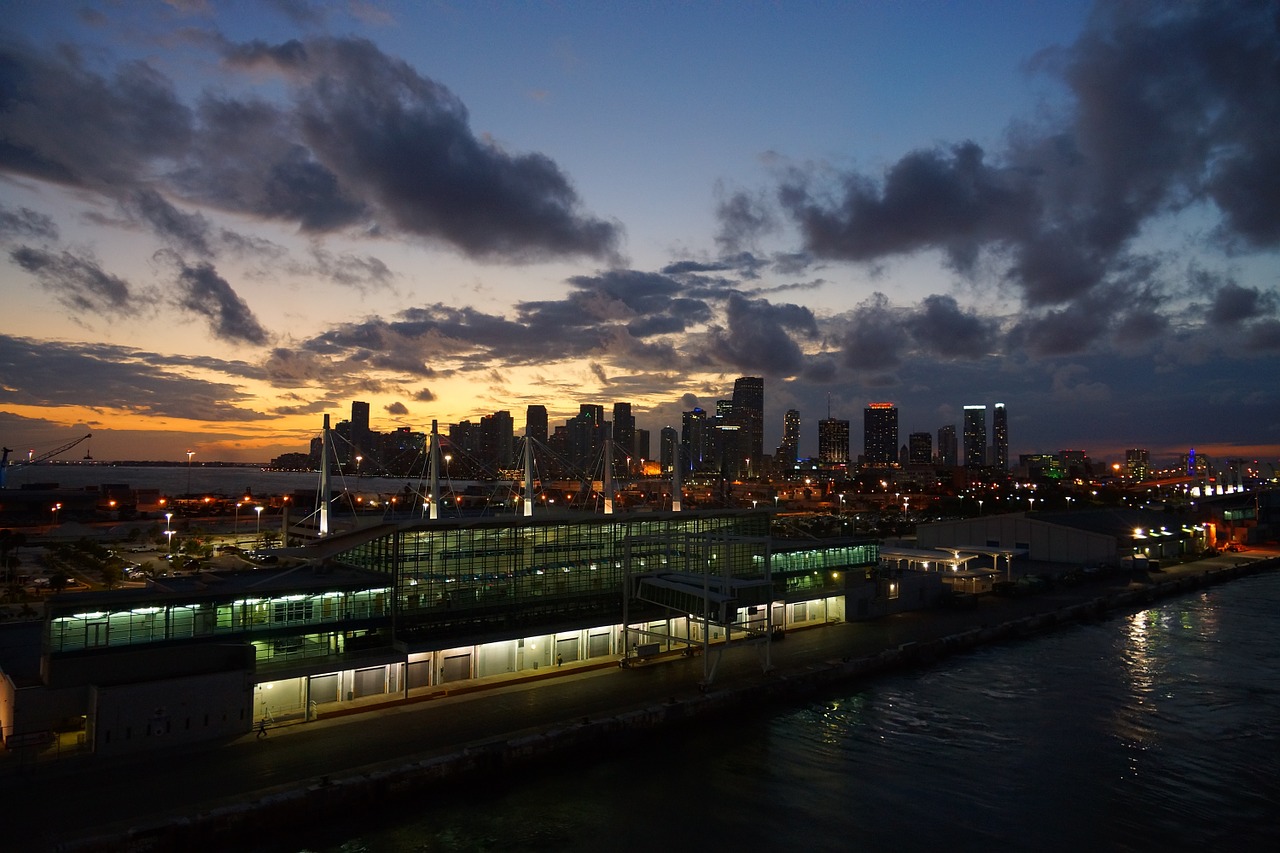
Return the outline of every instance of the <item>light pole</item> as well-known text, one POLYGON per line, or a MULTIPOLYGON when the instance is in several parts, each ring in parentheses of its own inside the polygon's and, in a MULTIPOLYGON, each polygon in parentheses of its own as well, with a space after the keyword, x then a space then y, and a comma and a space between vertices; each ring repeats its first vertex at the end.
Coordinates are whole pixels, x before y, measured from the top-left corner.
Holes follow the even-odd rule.
POLYGON ((165 532, 168 538, 167 551, 168 553, 172 553, 172 539, 174 531, 172 530, 171 520, 174 514, 170 512, 165 514, 166 522, 166 528, 165 532))
POLYGON ((238 518, 239 510, 242 505, 241 501, 235 504, 235 518, 233 535, 234 542, 237 547, 239 546, 238 531, 238 518))
POLYGON ((260 533, 261 529, 261 514, 264 508, 262 505, 256 505, 254 508, 257 515, 257 530, 255 538, 255 547, 260 547, 260 543, 261 537, 260 533))
POLYGON ((53 523, 56 528, 58 521, 58 513, 62 507, 62 503, 55 503, 51 508, 53 515, 53 523))
POLYGON ((187 493, 187 497, 191 498, 191 470, 192 458, 194 454, 194 450, 187 450, 186 454, 188 458, 188 472, 187 493))

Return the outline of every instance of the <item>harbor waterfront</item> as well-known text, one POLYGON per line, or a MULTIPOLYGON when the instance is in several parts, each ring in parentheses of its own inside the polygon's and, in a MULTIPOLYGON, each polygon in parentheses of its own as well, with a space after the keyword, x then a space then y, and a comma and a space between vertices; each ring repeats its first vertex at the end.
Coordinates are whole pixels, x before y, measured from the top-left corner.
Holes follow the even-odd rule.
MULTIPOLYGON (((16 831, 62 849, 189 849, 195 839, 213 845, 231 843, 262 850, 300 849, 299 834, 316 825, 317 815, 368 815, 362 831, 406 823, 409 811, 419 813, 447 788, 473 778, 501 788, 513 783, 514 774, 566 753, 606 756, 641 737, 647 742, 676 722, 709 721, 710 728, 727 733, 777 705, 862 685, 857 679, 901 667, 936 663, 950 654, 1067 625, 1089 624, 1099 619, 1116 626, 1169 595, 1170 601, 1215 600, 1224 588, 1214 582, 1272 566, 1263 551, 1240 557, 1221 557, 1182 565, 1140 584, 1078 587, 1023 599, 986 599, 978 610, 905 613, 867 623, 847 623, 798 632, 776 646, 773 674, 761 675, 755 649, 744 647, 724 662, 717 688, 707 694, 695 688, 697 661, 680 658, 634 670, 575 668, 518 679, 494 679, 411 703, 385 703, 375 710, 272 731, 268 738, 242 737, 219 748, 185 751, 181 755, 5 767, 2 794, 8 802, 24 802, 13 822, 16 831), (97 792, 65 810, 58 793, 71 777, 97 792), (351 725, 371 713, 380 715, 377 725, 351 725), (113 783, 127 771, 129 786, 113 783)), ((663 791, 679 809, 708 815, 708 831, 736 831, 714 819, 711 806, 696 806, 700 787, 693 768, 650 763, 647 749, 619 797, 639 787, 651 799, 663 791)), ((1261 599, 1274 619, 1276 575, 1268 570, 1261 579, 1240 585, 1246 600, 1261 599)), ((1097 659, 1077 661, 1080 677, 1088 682, 1097 659)), ((734 742, 744 755, 758 747, 749 737, 734 742)), ((572 797, 583 781, 575 779, 561 797, 572 797)), ((1263 780, 1274 785, 1271 766, 1262 769, 1263 780)), ((1033 685, 1036 673, 1029 670, 1022 680, 1033 685)), ((896 790, 905 791, 908 779, 898 778, 896 790)), ((345 837, 330 827, 328 839, 345 837)), ((1223 605, 1220 621, 1234 611, 1223 605)), ((1020 679, 1008 683, 1013 696, 1020 679)), ((864 783, 877 785, 874 772, 864 783)))

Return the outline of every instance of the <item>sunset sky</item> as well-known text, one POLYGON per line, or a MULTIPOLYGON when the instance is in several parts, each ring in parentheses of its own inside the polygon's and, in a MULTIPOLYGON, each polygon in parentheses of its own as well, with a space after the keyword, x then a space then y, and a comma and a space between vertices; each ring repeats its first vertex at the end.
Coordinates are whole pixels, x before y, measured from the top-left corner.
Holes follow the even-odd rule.
POLYGON ((509 409, 521 431, 527 404, 544 403, 559 423, 585 403, 628 401, 652 436, 696 404, 711 410, 742 374, 766 377, 766 450, 777 446, 786 409, 802 412, 802 454, 816 454, 817 419, 849 418, 859 453, 863 407, 873 400, 897 403, 902 435, 960 423, 964 404, 1007 404, 1011 455, 1075 448, 1103 458, 1144 446, 1159 460, 1184 452, 1277 459, 1280 442, 1280 2, 674 2, 61 2, 0 1, 0 440, 25 456, 92 431, 95 458, 254 461, 305 448, 326 414, 345 420, 355 399, 371 403, 374 429, 426 428, 509 409))

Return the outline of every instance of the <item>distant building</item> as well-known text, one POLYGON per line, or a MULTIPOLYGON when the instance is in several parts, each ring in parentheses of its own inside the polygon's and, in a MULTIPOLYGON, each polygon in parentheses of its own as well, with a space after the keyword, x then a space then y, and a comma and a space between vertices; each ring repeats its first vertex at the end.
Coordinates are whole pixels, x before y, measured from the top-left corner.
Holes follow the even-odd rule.
POLYGON ((848 420, 843 420, 829 418, 819 421, 818 430, 819 459, 821 463, 830 465, 847 464, 850 459, 850 424, 848 420))
POLYGON ((994 405, 993 416, 993 442, 994 456, 991 463, 1000 471, 1007 471, 1009 466, 1009 444, 1006 405, 997 401, 994 405))
POLYGON ((528 405, 526 412, 526 435, 534 440, 537 444, 546 445, 549 437, 549 428, 548 413, 545 405, 528 405))
POLYGON ((932 448, 932 436, 927 432, 914 432, 909 435, 908 446, 908 463, 913 464, 928 464, 933 461, 932 448))
POLYGON ((782 443, 778 446, 776 454, 778 464, 793 465, 798 459, 798 450, 801 424, 800 413, 795 409, 789 409, 784 416, 782 438, 782 443))
POLYGON ((735 382, 732 401, 734 418, 745 433, 745 440, 742 446, 744 458, 750 457, 755 465, 759 465, 764 455, 763 431, 764 411, 764 379, 760 377, 740 377, 735 382))
POLYGON ((1149 455, 1147 449, 1127 449, 1126 454, 1125 470, 1127 479, 1134 481, 1141 481, 1147 479, 1149 468, 1149 455))
POLYGON ((945 425, 938 428, 938 463, 943 466, 954 467, 958 466, 958 447, 956 427, 952 425, 945 425))
POLYGON ((864 409, 864 463, 869 466, 890 466, 898 463, 898 409, 892 402, 874 402, 864 409))
POLYGON ((964 410, 964 449, 965 455, 964 464, 966 468, 979 468, 986 467, 987 434, 986 427, 986 405, 965 405, 964 410))

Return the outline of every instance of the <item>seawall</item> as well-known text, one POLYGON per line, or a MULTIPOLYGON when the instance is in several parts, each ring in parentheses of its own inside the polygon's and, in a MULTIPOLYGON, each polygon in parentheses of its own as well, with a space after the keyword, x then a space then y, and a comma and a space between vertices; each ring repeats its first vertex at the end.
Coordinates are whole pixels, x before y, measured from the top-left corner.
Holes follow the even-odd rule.
POLYGON ((737 708, 796 702, 863 678, 938 662, 950 656, 988 644, 1020 640, 1065 626, 1102 619, 1144 607, 1159 600, 1182 595, 1276 567, 1278 558, 1188 573, 1087 598, 1046 611, 969 628, 935 639, 905 643, 861 656, 815 661, 745 684, 730 684, 682 698, 672 698, 609 716, 585 718, 519 736, 504 735, 473 743, 450 754, 364 769, 258 795, 230 805, 199 811, 183 819, 140 823, 124 835, 89 838, 61 845, 58 850, 91 853, 109 850, 152 851, 251 848, 278 831, 282 840, 289 838, 290 828, 307 825, 327 816, 360 814, 368 810, 386 808, 495 773, 508 773, 566 755, 581 754, 638 742, 660 729, 719 718, 737 708))

